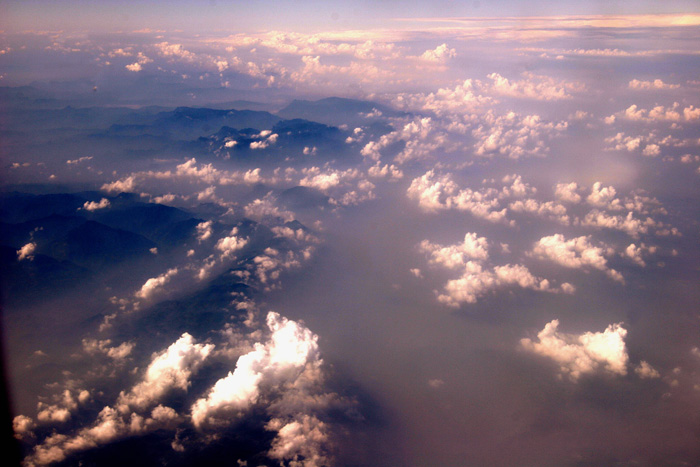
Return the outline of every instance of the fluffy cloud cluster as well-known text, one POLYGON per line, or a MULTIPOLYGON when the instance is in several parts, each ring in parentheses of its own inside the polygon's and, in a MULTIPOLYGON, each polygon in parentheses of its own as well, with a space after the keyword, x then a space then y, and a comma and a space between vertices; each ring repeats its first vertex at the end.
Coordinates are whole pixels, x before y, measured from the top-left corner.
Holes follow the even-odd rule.
POLYGON ((481 191, 475 191, 469 188, 460 189, 449 174, 437 175, 434 170, 430 170, 422 176, 414 179, 408 189, 407 194, 409 198, 417 201, 419 206, 425 211, 432 212, 443 210, 451 210, 466 211, 478 217, 494 222, 505 220, 506 212, 505 208, 499 210, 498 192, 494 189, 488 189, 481 191))
POLYGON ((67 388, 63 393, 54 398, 55 404, 48 404, 44 402, 39 402, 37 406, 37 421, 44 423, 62 423, 68 421, 71 417, 73 412, 78 408, 79 404, 83 404, 90 399, 89 391, 83 389, 73 392, 67 388))
POLYGON ((663 82, 664 81, 660 79, 656 79, 652 81, 646 81, 634 79, 629 82, 628 86, 630 89, 641 90, 664 90, 677 89, 681 86, 677 84, 671 84, 663 82))
POLYGON ((153 62, 153 60, 142 53, 144 52, 139 52, 137 56, 137 61, 133 63, 126 65, 125 68, 129 71, 134 72, 138 72, 142 71, 144 65, 148 64, 153 62))
POLYGON ((143 285, 140 290, 135 293, 135 297, 147 300, 152 298, 161 291, 164 286, 171 281, 172 278, 179 273, 178 268, 172 268, 164 273, 156 277, 148 279, 143 285))
POLYGON ((133 342, 124 342, 117 346, 112 346, 112 341, 109 339, 99 340, 86 338, 82 340, 83 348, 87 354, 92 355, 100 354, 108 357, 116 361, 122 361, 128 357, 134 349, 135 345, 133 342))
MULTIPOLYGON (((453 210, 470 212, 474 216, 493 222, 504 222, 514 226, 514 222, 507 219, 508 208, 514 212, 526 213, 551 219, 563 224, 568 225, 570 221, 566 207, 559 203, 553 201, 541 202, 532 198, 538 190, 523 181, 521 176, 514 174, 503 177, 501 181, 504 185, 499 189, 488 187, 477 190, 469 188, 460 188, 454 180, 451 174, 437 175, 434 170, 430 170, 420 177, 414 179, 407 191, 407 196, 417 201, 419 206, 425 211, 430 212, 445 210, 453 210), (501 203, 513 198, 507 208, 502 207, 501 203)), ((485 179, 482 184, 490 181, 485 179)))
POLYGON ((609 146, 607 150, 634 152, 640 151, 643 156, 652 157, 660 155, 662 146, 673 142, 668 138, 658 141, 654 138, 654 134, 647 136, 627 136, 622 132, 618 132, 615 136, 609 137, 604 140, 609 146))
POLYGON ((449 152, 454 150, 460 146, 451 142, 445 129, 441 127, 441 122, 434 121, 431 117, 416 117, 400 124, 398 129, 382 136, 376 141, 370 141, 361 149, 361 155, 367 159, 374 161, 379 161, 382 155, 382 151, 400 141, 404 142, 404 147, 394 158, 395 162, 402 164, 410 160, 427 158, 433 155, 439 149, 449 152))
POLYGON ((242 282, 252 286, 259 287, 266 291, 273 290, 279 286, 278 281, 283 271, 301 266, 302 262, 307 260, 311 257, 314 250, 314 246, 308 246, 297 252, 290 250, 283 252, 274 248, 267 248, 260 254, 253 257, 251 262, 246 265, 244 269, 235 271, 242 282))
POLYGON ((294 219, 294 214, 290 211, 282 209, 276 204, 277 201, 275 196, 270 191, 262 198, 255 199, 244 207, 244 212, 246 217, 260 221, 266 221, 280 219, 284 221, 290 221, 294 219))
MULTIPOLYGON (((154 355, 138 382, 129 389, 120 392, 114 404, 103 408, 93 423, 70 434, 55 431, 44 438, 24 461, 25 466, 43 465, 66 460, 71 454, 103 445, 130 436, 138 436, 157 430, 175 431, 187 424, 206 434, 228 427, 249 414, 253 405, 262 408, 269 418, 263 427, 276 434, 269 447, 268 456, 282 465, 320 467, 332 463, 332 427, 323 420, 329 410, 347 410, 354 403, 326 390, 317 336, 300 323, 285 318, 274 312, 269 312, 266 319, 267 337, 261 341, 262 331, 256 330, 249 335, 258 340, 247 353, 239 356, 234 370, 219 380, 190 405, 187 413, 179 414, 172 408, 164 405, 173 392, 185 393, 190 387, 192 378, 214 353, 214 344, 197 343, 191 335, 186 333, 164 350, 154 355)), ((23 414, 12 421, 16 438, 33 437, 36 425, 63 423, 92 396, 85 390, 66 390, 51 404, 40 402, 36 422, 23 414)), ((114 358, 126 357, 131 351, 131 346, 111 346, 111 340, 83 340, 84 349, 90 354, 101 354, 114 358)), ((179 451, 186 450, 175 435, 172 447, 179 451)), ((250 349, 251 345, 247 343, 241 348, 250 349)), ((206 435, 204 439, 217 439, 206 435)))
POLYGON ((610 325, 602 332, 586 332, 579 335, 562 333, 558 330, 559 320, 553 320, 545 325, 544 329, 538 333, 536 341, 525 337, 520 342, 522 347, 527 350, 554 360, 559 366, 560 373, 567 376, 575 382, 581 375, 594 372, 599 369, 612 374, 623 375, 627 374, 628 355, 624 339, 628 331, 619 323, 610 325))
POLYGON ((319 414, 334 404, 340 403, 335 393, 323 393, 321 386, 323 376, 317 336, 301 324, 285 318, 274 312, 269 312, 266 321, 271 336, 265 341, 256 343, 251 351, 239 357, 234 371, 217 381, 205 397, 198 399, 191 407, 191 420, 197 429, 207 431, 230 425, 243 417, 256 404, 265 403, 271 417, 265 428, 277 433, 267 454, 282 465, 305 467, 319 467, 330 464, 331 459, 328 451, 329 437, 329 426, 319 419, 319 414))
POLYGON ((610 116, 605 119, 606 123, 610 124, 614 123, 616 118, 621 118, 625 120, 650 123, 659 122, 691 122, 700 119, 700 109, 692 105, 682 107, 678 102, 674 102, 671 106, 667 107, 662 105, 658 105, 650 109, 639 108, 635 103, 623 111, 617 113, 610 116))
POLYGON ((567 214, 567 210, 565 206, 559 203, 551 201, 544 202, 540 202, 532 198, 522 200, 517 200, 509 204, 509 209, 514 212, 528 213, 536 216, 549 219, 564 225, 570 225, 570 218, 567 214))
MULTIPOLYGON (((396 157, 397 163, 413 159, 425 159, 439 149, 447 153, 459 151, 471 152, 480 157, 502 156, 514 159, 530 156, 545 156, 549 151, 548 142, 563 133, 568 127, 567 121, 554 122, 546 121, 536 114, 522 115, 511 110, 501 114, 487 106, 493 102, 493 98, 478 92, 483 91, 493 94, 493 90, 474 80, 467 80, 453 88, 443 88, 429 94, 399 94, 393 102, 396 106, 410 111, 435 114, 439 119, 426 116, 416 117, 402 128, 383 136, 379 140, 367 143, 362 152, 363 156, 378 160, 382 149, 398 141, 404 141, 407 145, 396 157), (474 140, 473 145, 466 145, 465 138, 469 133, 474 140)), ((493 74, 503 92, 515 93, 521 87, 512 84, 498 75, 493 74)), ((519 92, 534 93, 529 86, 519 92)))
POLYGON ((659 214, 664 215, 668 213, 657 199, 636 193, 622 198, 617 197, 617 190, 612 186, 603 186, 601 182, 594 182, 590 192, 586 199, 587 204, 594 207, 582 219, 576 218, 575 223, 582 226, 618 230, 622 231, 637 239, 640 235, 647 234, 654 228, 657 235, 679 235, 677 228, 668 225, 649 216, 649 214, 659 214), (627 211, 626 215, 622 214, 627 211))
POLYGON ((611 215, 603 211, 593 209, 581 220, 581 225, 600 228, 604 228, 623 231, 632 237, 637 238, 642 234, 647 234, 650 228, 660 226, 656 221, 649 217, 645 219, 639 219, 635 217, 633 212, 628 212, 626 216, 620 215, 611 215))
POLYGON ((302 228, 292 228, 288 226, 276 226, 271 228, 272 231, 275 235, 275 237, 286 238, 297 242, 308 243, 312 244, 315 243, 320 243, 320 239, 315 236, 302 228))
POLYGON ((429 254, 429 263, 439 265, 451 269, 463 267, 468 259, 486 260, 488 257, 488 240, 484 237, 478 237, 474 232, 465 234, 464 242, 460 244, 445 246, 438 245, 425 240, 420 243, 419 248, 421 251, 429 254))
POLYGON ((571 182, 569 183, 558 183, 555 188, 555 196, 559 201, 575 204, 581 202, 581 195, 577 192, 579 188, 576 182, 571 182))
POLYGON ((638 265, 642 267, 646 266, 646 263, 642 257, 646 254, 651 254, 656 253, 657 247, 653 246, 646 246, 643 242, 638 246, 634 243, 629 244, 624 252, 624 256, 630 259, 638 265))
POLYGON ((222 238, 217 241, 215 248, 221 252, 224 257, 230 257, 237 251, 241 249, 248 243, 248 239, 242 238, 238 236, 238 230, 235 226, 230 233, 230 235, 222 238))
POLYGON ((490 88, 494 94, 518 98, 524 98, 549 101, 554 100, 571 99, 571 92, 582 92, 586 90, 583 84, 574 82, 558 81, 550 77, 536 75, 527 72, 523 74, 523 79, 516 81, 512 81, 504 77, 497 73, 492 73, 487 76, 492 82, 490 88))
POLYGON ((441 88, 434 92, 413 94, 399 93, 394 99, 393 104, 399 108, 409 110, 419 110, 431 112, 439 116, 458 114, 470 114, 482 108, 494 100, 490 97, 479 94, 479 81, 468 79, 452 88, 441 88))
POLYGON ((194 425, 199 428, 231 423, 259 399, 261 391, 271 390, 288 382, 294 382, 309 365, 310 371, 321 364, 316 335, 298 323, 287 319, 271 311, 267 317, 267 325, 272 334, 266 343, 256 343, 253 350, 239 358, 235 370, 216 382, 205 398, 198 399, 192 406, 191 414, 194 425))
MULTIPOLYGON (((155 355, 145 372, 143 379, 130 390, 121 392, 114 407, 104 406, 93 425, 78 430, 73 436, 55 433, 43 440, 24 461, 25 465, 43 465, 64 460, 70 454, 102 445, 129 435, 138 435, 158 429, 173 428, 180 418, 173 409, 159 404, 172 390, 186 391, 190 383, 190 379, 213 350, 213 344, 198 344, 186 333, 164 351, 155 355)), ((71 407, 78 404, 68 392, 71 407)), ((78 400, 85 399, 89 396, 82 392, 78 395, 78 400)), ((22 419, 22 424, 27 426, 27 421, 22 419)), ((53 409, 53 415, 61 414, 53 409)))
MULTIPOLYGON (((213 252, 199 262, 191 263, 187 268, 197 271, 195 275, 197 279, 201 281, 210 277, 214 270, 220 269, 237 258, 236 254, 246 246, 250 240, 239 235, 238 227, 233 227, 229 233, 216 241, 213 252)), ((196 227, 196 235, 199 243, 205 242, 213 236, 212 220, 200 223, 196 227)), ((194 250, 190 250, 189 257, 195 254, 194 250)))
MULTIPOLYGON (((457 307, 464 303, 475 303, 479 297, 494 289, 507 286, 518 286, 523 288, 554 293, 558 292, 573 293, 574 287, 567 283, 562 284, 560 288, 552 287, 549 280, 534 276, 526 266, 518 264, 489 267, 485 263, 489 256, 488 251, 488 240, 484 237, 479 237, 474 233, 467 233, 462 243, 445 246, 434 244, 425 239, 418 246, 419 250, 429 255, 428 260, 429 264, 461 272, 461 276, 450 280, 445 284, 443 293, 436 292, 438 301, 452 307, 457 307)), ((414 275, 420 277, 420 270, 413 270, 414 275)))
POLYGON ((278 432, 268 453, 269 457, 280 462, 280 465, 287 465, 295 467, 321 467, 330 464, 332 459, 327 452, 326 445, 330 442, 326 424, 313 415, 303 415, 294 420, 287 420, 279 418, 274 418, 266 425, 266 429, 278 432))
POLYGON ((523 116, 511 111, 504 115, 497 115, 490 109, 483 117, 481 122, 471 132, 476 141, 474 145, 474 153, 479 156, 490 157, 497 155, 507 157, 511 159, 517 159, 528 156, 545 156, 549 151, 547 143, 550 139, 559 135, 567 129, 568 125, 567 121, 553 122, 544 122, 540 116, 535 114, 523 116))
POLYGON ((259 139, 250 143, 250 148, 254 150, 257 149, 266 149, 271 145, 275 144, 278 138, 278 134, 273 133, 269 130, 260 131, 260 134, 253 137, 259 139))
POLYGON ((487 75, 488 81, 482 81, 478 79, 467 79, 452 88, 445 87, 429 93, 398 93, 393 102, 397 107, 413 111, 420 110, 434 113, 439 116, 452 115, 469 115, 481 111, 488 105, 497 102, 497 97, 501 97, 547 101, 570 99, 573 93, 580 93, 586 90, 582 83, 557 80, 551 77, 526 73, 522 74, 521 79, 512 80, 496 72, 487 75))
POLYGON ((124 414, 133 408, 143 409, 160 400, 165 394, 174 389, 187 390, 191 376, 198 370, 201 365, 214 349, 214 344, 198 344, 190 334, 185 333, 174 343, 163 352, 155 356, 147 368, 142 381, 136 385, 128 392, 121 392, 117 402, 117 409, 124 414))
POLYGON ((457 307, 464 303, 475 303, 479 297, 494 289, 509 286, 517 286, 528 289, 553 293, 560 292, 571 293, 575 290, 569 283, 562 284, 561 289, 553 288, 548 280, 534 276, 525 265, 512 265, 496 266, 492 269, 485 269, 481 263, 474 261, 468 261, 464 266, 464 270, 462 276, 456 279, 449 280, 444 287, 444 293, 438 294, 437 298, 439 302, 452 307, 457 307))
POLYGON ((200 243, 209 239, 212 235, 212 229, 213 221, 204 221, 200 223, 196 226, 197 238, 200 243))
POLYGON ((617 271, 608 267, 606 257, 611 255, 615 252, 612 248, 605 246, 594 246, 591 242, 589 236, 581 236, 568 240, 561 234, 555 234, 540 239, 533 247, 532 254, 537 257, 549 260, 568 268, 581 269, 581 268, 590 267, 603 271, 609 276, 615 280, 624 282, 622 275, 617 271))
MULTIPOLYGON (((114 182, 106 183, 101 186, 102 190, 111 193, 132 192, 149 180, 181 181, 212 186, 217 185, 249 185, 261 182, 260 169, 258 168, 245 171, 231 171, 219 169, 212 164, 199 164, 194 157, 176 166, 174 170, 148 171, 135 172, 114 182)), ((269 142, 272 135, 268 135, 264 141, 269 142)))
POLYGON ((437 63, 444 63, 449 59, 454 58, 457 54, 455 48, 450 48, 447 44, 443 43, 432 50, 427 50, 422 54, 420 58, 427 61, 437 63))
POLYGON ((299 185, 316 189, 330 196, 329 203, 338 206, 347 206, 356 205, 375 198, 374 190, 376 186, 371 182, 363 177, 360 171, 356 169, 339 170, 328 167, 321 168, 315 166, 302 169, 301 173, 303 176, 299 181, 299 185))

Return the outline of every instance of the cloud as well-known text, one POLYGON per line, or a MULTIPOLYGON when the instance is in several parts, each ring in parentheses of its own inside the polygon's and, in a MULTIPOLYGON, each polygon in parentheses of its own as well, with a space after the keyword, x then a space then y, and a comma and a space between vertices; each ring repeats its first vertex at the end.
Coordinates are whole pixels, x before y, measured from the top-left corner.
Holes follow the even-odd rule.
POLYGON ((286 465, 298 467, 319 467, 330 465, 331 460, 325 451, 325 447, 329 440, 326 425, 315 416, 303 415, 300 419, 287 422, 281 419, 271 419, 265 429, 278 432, 267 454, 270 458, 278 460, 281 466, 286 465))
POLYGON ((280 209, 276 204, 276 198, 270 191, 262 198, 256 199, 254 200, 244 207, 244 212, 247 217, 258 220, 275 219, 281 219, 284 221, 290 221, 294 219, 294 214, 290 211, 280 209))
POLYGON ((583 92, 585 88, 584 84, 572 82, 558 81, 550 77, 524 72, 522 80, 516 81, 511 81, 497 73, 492 73, 487 76, 492 82, 491 87, 491 91, 496 94, 516 98, 524 98, 547 101, 569 99, 572 97, 570 92, 583 92))
POLYGON ((185 61, 192 61, 197 57, 192 52, 188 51, 180 44, 172 44, 166 41, 155 44, 155 48, 165 57, 181 59, 185 61))
POLYGON ((376 141, 370 141, 361 149, 361 156, 376 162, 380 160, 382 151, 400 141, 405 143, 403 149, 393 158, 396 162, 402 164, 410 160, 424 158, 430 156, 439 148, 449 149, 450 144, 447 139, 447 135, 440 129, 430 117, 416 117, 410 120, 401 122, 399 129, 383 135, 376 141))
POLYGON ((464 267, 468 259, 484 260, 488 258, 488 240, 484 237, 477 237, 477 233, 467 233, 464 238, 464 242, 456 245, 444 246, 434 244, 424 239, 419 246, 420 250, 430 255, 429 263, 439 265, 451 269, 464 267))
POLYGON ((496 210, 500 207, 497 197, 497 191, 493 189, 488 189, 484 191, 475 191, 468 188, 462 189, 453 181, 450 174, 438 176, 434 170, 430 170, 423 175, 413 180, 407 191, 409 199, 417 200, 420 208, 429 212, 435 212, 441 210, 452 210, 467 211, 475 216, 493 222, 504 221, 506 214, 506 209, 496 210))
POLYGON ((86 338, 82 340, 83 349, 90 355, 101 354, 106 356, 116 361, 123 361, 130 355, 135 346, 135 344, 131 342, 124 342, 118 346, 111 346, 112 343, 110 339, 100 340, 86 338))
POLYGON ((493 98, 479 94, 479 81, 468 79, 452 88, 441 88, 434 92, 428 93, 417 93, 413 94, 403 93, 398 93, 394 99, 393 104, 399 108, 409 110, 420 110, 432 112, 440 116, 454 114, 470 114, 493 102, 493 98))
POLYGON ((567 376, 573 381, 578 380, 581 375, 601 370, 614 375, 626 375, 629 358, 624 339, 628 331, 622 327, 622 323, 612 324, 602 332, 586 332, 579 335, 562 333, 558 331, 559 321, 555 319, 545 325, 544 329, 538 333, 536 342, 528 338, 521 339, 520 344, 526 350, 549 358, 555 361, 559 366, 560 373, 567 376))
POLYGON ((164 273, 154 278, 148 279, 141 288, 140 290, 135 293, 136 297, 148 300, 157 294, 174 276, 178 274, 178 268, 172 268, 164 273))
POLYGON ((132 409, 142 410, 156 403, 169 392, 174 389, 187 390, 191 377, 214 350, 214 344, 198 344, 189 333, 184 333, 179 339, 162 352, 155 355, 144 373, 142 381, 137 384, 128 392, 121 392, 116 404, 120 413, 127 413, 132 409))
POLYGON ((300 180, 299 185, 314 188, 324 192, 328 192, 328 190, 339 185, 344 178, 357 176, 357 171, 350 169, 344 173, 336 170, 330 170, 323 173, 319 167, 313 167, 309 168, 305 168, 304 171, 305 177, 300 180))
POLYGON ((254 141, 250 143, 250 148, 254 150, 259 149, 265 149, 271 145, 275 144, 278 138, 278 134, 274 134, 269 130, 264 130, 258 135, 254 136, 254 138, 260 138, 260 141, 254 141))
POLYGON ((68 160, 67 159, 66 164, 71 165, 79 164, 79 163, 93 159, 93 156, 84 156, 77 159, 72 160, 68 160))
POLYGON ((509 204, 508 208, 514 212, 521 212, 533 214, 539 217, 547 218, 555 221, 566 226, 570 224, 570 219, 567 213, 566 207, 561 204, 550 201, 544 202, 540 202, 531 198, 524 200, 517 200, 509 204))
POLYGON ((230 236, 224 237, 218 240, 216 245, 216 249, 222 252, 223 257, 227 258, 233 255, 233 253, 241 249, 248 243, 248 239, 245 239, 238 236, 238 230, 235 226, 231 231, 230 236))
MULTIPOLYGON (((613 117, 620 118, 631 121, 651 123, 660 122, 691 122, 700 119, 700 108, 697 108, 692 105, 682 108, 678 102, 675 102, 669 107, 658 105, 650 109, 639 108, 635 103, 626 109, 609 117, 613 117)), ((611 118, 605 123, 613 123, 616 118, 611 118)))
MULTIPOLYGON (((497 288, 516 285, 523 288, 554 293, 559 291, 550 286, 550 282, 546 279, 536 277, 523 265, 513 265, 497 266, 492 269, 485 269, 481 263, 474 261, 468 261, 464 266, 464 271, 461 277, 448 281, 444 287, 445 293, 438 294, 437 298, 439 302, 452 307, 458 307, 462 303, 476 303, 479 297, 497 288)), ((567 283, 565 288, 563 284, 561 291, 567 292, 574 291, 567 283)))
POLYGON ((503 198, 508 197, 523 198, 528 195, 533 195, 537 192, 536 188, 531 187, 529 184, 522 181, 522 176, 515 174, 511 174, 503 177, 501 181, 506 184, 510 183, 511 185, 507 185, 502 188, 501 193, 499 197, 503 198))
POLYGON ((628 258, 632 259, 635 263, 643 267, 646 265, 642 257, 642 248, 638 247, 632 242, 625 250, 625 254, 628 258))
POLYGON ((35 242, 29 242, 20 248, 17 252, 18 261, 22 261, 26 259, 30 261, 34 260, 34 256, 33 256, 37 246, 35 242))
POLYGON ((200 223, 196 226, 197 238, 199 243, 208 240, 212 235, 212 229, 213 221, 204 221, 200 223))
POLYGON ((105 198, 103 198, 98 202, 85 202, 82 208, 83 209, 89 211, 95 211, 101 209, 105 209, 111 206, 111 204, 109 200, 105 198))
POLYGON ((605 256, 609 256, 615 252, 611 248, 603 246, 594 246, 590 241, 590 236, 581 236, 568 240, 561 234, 554 234, 554 235, 543 237, 535 244, 532 251, 532 255, 543 259, 547 259, 565 267, 570 268, 579 269, 587 267, 591 267, 606 272, 606 274, 617 281, 624 282, 622 275, 619 272, 609 268, 605 256))
POLYGON ((101 190, 113 193, 130 192, 134 192, 136 188, 136 181, 133 175, 126 178, 109 183, 102 184, 101 190))
POLYGON ((59 396, 56 404, 49 404, 42 402, 38 402, 38 407, 37 420, 46 423, 66 423, 71 417, 73 411, 78 408, 78 402, 85 402, 89 397, 88 391, 82 391, 77 400, 68 388, 59 396))
POLYGON ((360 170, 354 169, 338 170, 325 167, 324 169, 314 166, 309 168, 304 168, 301 172, 305 176, 298 181, 299 185, 316 189, 326 194, 330 195, 329 203, 334 205, 345 206, 356 205, 375 198, 374 191, 375 185, 366 179, 362 178, 360 170))
POLYGON ((330 65, 321 62, 321 56, 317 55, 306 55, 300 58, 303 66, 298 70, 288 74, 288 78, 294 83, 300 83, 312 87, 321 88, 329 86, 337 86, 339 81, 346 81, 350 79, 357 83, 369 85, 379 82, 391 80, 397 73, 389 68, 377 66, 375 63, 366 61, 352 61, 347 65, 343 66, 339 65, 330 65))
POLYGON ((439 63, 443 63, 450 59, 455 57, 457 54, 455 48, 449 48, 447 44, 443 43, 432 50, 427 50, 419 57, 423 60, 430 62, 439 63))
POLYGON ((320 243, 320 241, 317 237, 312 234, 301 228, 294 229, 290 227, 286 226, 275 226, 270 229, 275 235, 275 237, 286 238, 294 241, 308 243, 320 243))
POLYGON ((171 427, 178 417, 172 408, 159 406, 152 410, 150 418, 145 418, 139 414, 133 413, 127 418, 112 407, 107 406, 100 411, 95 422, 92 426, 81 429, 72 437, 58 433, 54 433, 46 438, 43 443, 35 446, 33 452, 24 460, 24 464, 29 466, 44 465, 65 460, 67 456, 73 453, 97 447, 128 435, 141 434, 145 432, 171 427))
POLYGON ((255 277, 260 284, 264 285, 267 291, 275 287, 271 282, 278 280, 280 275, 283 270, 301 266, 300 258, 308 259, 313 251, 313 247, 308 247, 302 251, 299 258, 293 251, 289 251, 285 254, 281 254, 277 249, 270 248, 266 248, 263 253, 254 257, 252 261, 248 266, 252 271, 255 277))
POLYGON ((154 62, 153 60, 146 56, 142 52, 138 52, 137 61, 133 63, 126 65, 125 67, 128 71, 135 72, 139 72, 143 69, 143 65, 154 62))
POLYGON ((13 418, 13 429, 15 438, 20 439, 27 437, 33 437, 33 430, 36 426, 35 422, 29 417, 23 415, 19 415, 13 418))
POLYGON ((389 177, 390 180, 397 180, 402 179, 404 175, 403 171, 393 164, 386 164, 382 167, 381 164, 378 160, 376 164, 369 168, 367 173, 369 177, 376 178, 382 178, 389 177))
POLYGON ((515 112, 511 111, 504 115, 497 115, 490 109, 482 118, 478 125, 471 132, 476 141, 474 145, 474 152, 477 156, 490 157, 498 155, 507 157, 511 159, 518 159, 528 156, 544 156, 550 151, 545 142, 563 133, 568 127, 568 122, 564 121, 556 122, 545 122, 539 115, 533 114, 523 116, 515 112))
POLYGON ((642 234, 648 233, 650 227, 654 227, 658 224, 649 217, 643 220, 635 218, 633 212, 628 212, 627 216, 615 215, 610 215, 595 209, 587 213, 580 225, 602 228, 605 228, 622 231, 634 238, 638 238, 642 234))
MULTIPOLYGON (((198 164, 196 158, 191 158, 186 161, 177 165, 174 170, 148 171, 135 172, 114 182, 102 184, 101 189, 110 193, 129 192, 134 192, 138 186, 149 180, 187 180, 193 183, 208 185, 206 189, 198 195, 204 198, 211 198, 217 185, 250 185, 264 181, 260 175, 260 168, 251 169, 244 172, 240 171, 230 171, 218 169, 211 163, 207 164, 198 164)), ((153 199, 157 201, 171 201, 175 199, 175 195, 167 195, 153 199)), ((187 195, 181 198, 188 199, 187 195)), ((274 179, 267 182, 273 183, 274 179)))
POLYGON ((198 399, 191 408, 191 418, 196 427, 202 429, 212 426, 228 425, 233 422, 258 401, 260 393, 281 384, 289 385, 299 378, 306 369, 317 367, 321 364, 317 341, 318 337, 305 327, 298 323, 287 319, 274 312, 268 312, 266 323, 271 334, 265 343, 256 343, 253 350, 238 359, 235 370, 216 382, 205 397, 198 399))
POLYGON ((578 189, 578 186, 576 182, 571 182, 569 183, 558 183, 555 188, 555 198, 561 201, 576 204, 581 201, 581 196, 577 193, 578 189))
POLYGON ((677 84, 669 84, 665 83, 660 79, 656 79, 652 81, 642 81, 634 79, 629 82, 628 87, 635 90, 664 90, 677 89, 681 86, 677 84))
MULTIPOLYGON (((516 264, 509 264, 490 268, 484 264, 488 257, 488 240, 484 237, 479 237, 474 233, 467 233, 462 243, 445 246, 434 244, 427 240, 422 241, 418 246, 419 250, 429 255, 429 264, 460 272, 461 276, 455 279, 448 280, 444 287, 444 293, 435 292, 439 302, 452 307, 457 307, 464 303, 476 303, 478 298, 495 289, 508 286, 518 286, 522 288, 556 293, 560 292, 573 293, 575 287, 565 282, 560 288, 552 287, 549 280, 534 276, 524 265, 516 264)), ((411 272, 417 277, 421 277, 421 271, 416 269, 411 272)))
POLYGON ((616 194, 617 194, 615 188, 611 186, 603 187, 601 182, 595 182, 592 187, 591 193, 589 195, 586 199, 589 204, 598 207, 603 207, 609 210, 619 210, 623 209, 620 200, 615 198, 616 194))
POLYGON ((645 361, 641 361, 639 365, 635 368, 635 372, 640 378, 647 379, 652 379, 659 378, 660 376, 659 372, 652 367, 649 363, 645 361))

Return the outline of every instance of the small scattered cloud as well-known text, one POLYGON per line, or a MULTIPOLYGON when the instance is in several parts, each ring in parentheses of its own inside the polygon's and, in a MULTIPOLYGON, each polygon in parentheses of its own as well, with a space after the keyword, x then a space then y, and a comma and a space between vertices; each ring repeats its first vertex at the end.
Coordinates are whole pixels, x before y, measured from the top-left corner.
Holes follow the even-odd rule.
POLYGON ((135 293, 135 296, 142 299, 149 300, 159 293, 166 284, 170 282, 173 277, 179 273, 178 268, 172 268, 164 273, 156 277, 148 279, 143 285, 140 290, 135 293))
POLYGON ((36 250, 37 246, 35 242, 29 242, 23 246, 16 252, 18 261, 26 260, 31 261, 34 259, 34 254, 36 250))
POLYGON ((85 202, 82 209, 92 212, 97 210, 109 208, 111 205, 110 201, 106 198, 103 198, 98 202, 93 201, 89 202, 85 202))

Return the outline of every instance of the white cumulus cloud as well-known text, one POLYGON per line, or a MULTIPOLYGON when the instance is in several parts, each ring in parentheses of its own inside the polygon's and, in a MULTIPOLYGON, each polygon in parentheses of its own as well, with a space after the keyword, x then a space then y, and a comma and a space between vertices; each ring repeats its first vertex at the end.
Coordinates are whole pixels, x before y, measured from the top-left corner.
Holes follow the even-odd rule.
POLYGON ((582 375, 600 370, 617 375, 626 375, 627 371, 628 357, 625 341, 627 330, 619 323, 610 325, 602 332, 586 332, 580 335, 563 333, 558 330, 559 320, 551 320, 537 336, 537 340, 525 338, 520 341, 521 346, 528 351, 550 358, 558 364, 561 374, 566 375, 574 382, 582 375))
POLYGON ((191 413, 192 420, 196 427, 201 428, 231 423, 258 400, 262 391, 276 384, 293 383, 308 366, 319 366, 321 362, 317 342, 318 338, 309 329, 294 321, 285 318, 274 312, 269 312, 267 316, 267 325, 271 333, 269 339, 263 343, 256 343, 253 350, 239 358, 234 371, 217 381, 206 396, 197 400, 192 406, 191 413))

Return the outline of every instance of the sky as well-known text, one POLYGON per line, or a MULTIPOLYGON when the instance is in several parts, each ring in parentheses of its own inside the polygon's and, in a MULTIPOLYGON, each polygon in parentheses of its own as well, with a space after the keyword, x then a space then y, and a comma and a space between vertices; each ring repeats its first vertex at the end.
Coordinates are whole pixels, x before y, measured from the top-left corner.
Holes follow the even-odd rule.
POLYGON ((630 0, 581 2, 540 0, 525 2, 513 0, 467 1, 442 0, 433 2, 363 1, 350 3, 334 1, 282 1, 262 0, 249 2, 211 1, 144 1, 127 8, 120 1, 18 1, 3 1, 4 19, 3 29, 8 31, 69 29, 100 31, 156 28, 185 30, 202 33, 213 30, 260 31, 274 29, 289 31, 317 32, 330 29, 344 29, 393 28, 402 20, 442 18, 573 15, 612 15, 690 13, 698 11, 697 3, 692 0, 674 0, 665 2, 630 0))
POLYGON ((116 2, 8 2, 0 6, 0 241, 2 320, 8 419, 21 465, 218 465, 308 467, 337 466, 678 466, 700 464, 700 289, 700 14, 696 2, 413 2, 247 2, 148 2, 126 7, 116 2))

